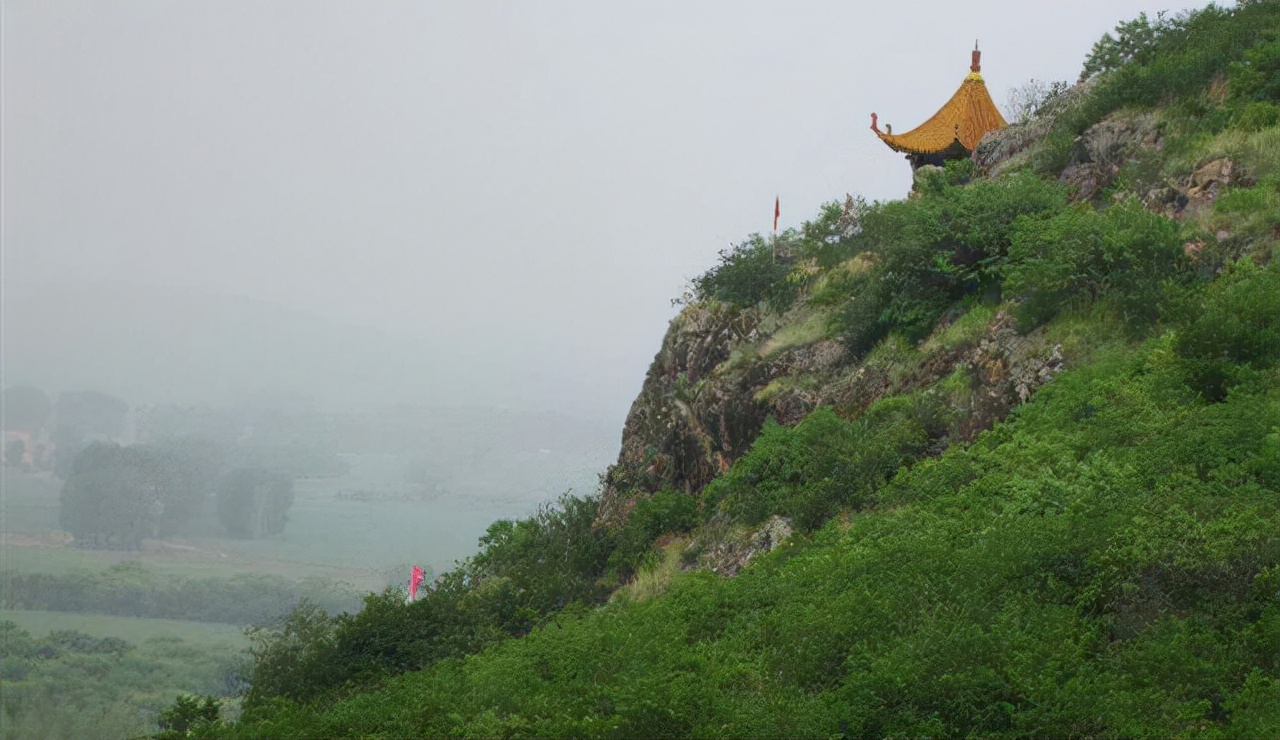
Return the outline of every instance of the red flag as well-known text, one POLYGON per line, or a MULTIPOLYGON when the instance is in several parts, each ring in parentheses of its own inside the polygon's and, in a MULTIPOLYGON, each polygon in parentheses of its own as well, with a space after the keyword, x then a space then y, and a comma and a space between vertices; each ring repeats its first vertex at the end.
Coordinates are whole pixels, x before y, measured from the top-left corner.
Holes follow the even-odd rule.
POLYGON ((412 569, 411 576, 409 582, 409 601, 415 600, 417 591, 425 576, 424 572, 419 565, 414 565, 412 569))
POLYGON ((774 216, 773 231, 776 233, 778 225, 778 221, 780 216, 780 199, 777 195, 775 198, 775 211, 774 216))

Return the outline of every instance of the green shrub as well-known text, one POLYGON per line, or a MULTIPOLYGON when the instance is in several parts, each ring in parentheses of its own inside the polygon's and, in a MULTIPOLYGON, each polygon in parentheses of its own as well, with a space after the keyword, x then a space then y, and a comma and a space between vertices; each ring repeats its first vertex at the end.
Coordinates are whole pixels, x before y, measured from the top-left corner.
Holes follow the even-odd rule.
MULTIPOLYGON (((1277 34, 1274 17, 1267 32, 1272 36, 1269 41, 1257 44, 1244 50, 1239 60, 1231 63, 1228 68, 1229 76, 1229 93, 1233 99, 1247 101, 1269 101, 1273 103, 1280 103, 1280 76, 1275 73, 1280 67, 1280 41, 1275 38, 1277 34)), ((1276 3, 1269 3, 1273 11, 1280 10, 1276 3)))
POLYGON ((719 264, 693 281, 694 293, 699 300, 716 300, 742 308, 753 306, 767 300, 776 310, 783 310, 793 302, 797 293, 797 286, 787 280, 791 260, 779 257, 776 249, 778 245, 757 234, 729 250, 719 252, 719 264))
POLYGON ((211 696, 199 697, 187 694, 178 695, 173 705, 161 712, 158 723, 162 732, 156 736, 158 740, 176 740, 212 731, 219 721, 220 700, 211 696))
POLYGON ((1175 350, 1186 364, 1191 386, 1209 400, 1222 400, 1246 369, 1264 370, 1272 367, 1280 357, 1280 265, 1273 263, 1260 269, 1247 259, 1237 262, 1223 278, 1206 289, 1204 300, 1192 322, 1178 334, 1175 350))
POLYGON ((312 699, 321 689, 339 684, 343 678, 341 665, 334 661, 334 634, 338 620, 313 603, 303 602, 287 616, 270 624, 257 626, 246 631, 252 645, 253 666, 250 678, 250 688, 245 699, 246 705, 258 704, 272 697, 300 700, 312 699))
POLYGON ((913 344, 928 336, 944 313, 965 295, 976 295, 993 304, 1000 300, 1000 271, 1008 256, 1015 225, 1020 217, 1057 211, 1067 203, 1064 186, 1022 173, 994 180, 979 180, 967 185, 950 184, 963 180, 964 168, 952 168, 939 177, 939 187, 914 200, 877 204, 863 215, 863 229, 852 242, 874 256, 873 266, 863 279, 850 284, 856 290, 833 315, 833 331, 841 335, 852 354, 861 355, 894 330, 913 344))
POLYGON ((638 501, 618 537, 618 545, 610 557, 609 565, 619 576, 624 577, 635 571, 643 559, 651 551, 654 540, 665 534, 691 531, 698 523, 697 501, 694 496, 680 491, 663 490, 645 499, 638 501))
POLYGON ((1025 329, 1050 319, 1074 300, 1095 298, 1105 294, 1126 323, 1135 330, 1154 322, 1167 302, 1162 287, 1164 281, 1185 272, 1188 265, 1174 223, 1132 204, 1124 204, 1099 213, 1082 206, 1045 219, 1024 219, 1017 224, 1004 284, 1006 294, 1021 301, 1015 312, 1025 329))
POLYGON ((819 408, 791 429, 772 422, 767 423, 748 454, 704 490, 704 511, 724 510, 734 519, 754 526, 775 513, 791 517, 802 531, 816 530, 841 508, 859 509, 872 503, 874 493, 905 463, 922 454, 928 442, 919 401, 910 397, 893 397, 873 404, 861 420, 847 422, 828 408, 819 408))
MULTIPOLYGON (((1106 50, 1109 34, 1101 42, 1102 54, 1095 52, 1085 64, 1085 77, 1098 71, 1106 73, 1093 92, 1081 115, 1071 122, 1076 134, 1112 112, 1126 106, 1148 107, 1160 103, 1198 95, 1215 77, 1225 74, 1233 62, 1238 62, 1268 34, 1274 34, 1280 23, 1277 2, 1263 1, 1225 8, 1212 5, 1148 23, 1145 15, 1117 27, 1119 54, 1113 54, 1106 50)), ((1243 86, 1252 89, 1252 82, 1244 82, 1243 86)), ((1245 66, 1252 72, 1255 66, 1245 66)))
POLYGON ((1280 125, 1280 104, 1256 101, 1248 104, 1239 110, 1233 117, 1232 126, 1237 129, 1250 132, 1257 132, 1270 127, 1280 125))

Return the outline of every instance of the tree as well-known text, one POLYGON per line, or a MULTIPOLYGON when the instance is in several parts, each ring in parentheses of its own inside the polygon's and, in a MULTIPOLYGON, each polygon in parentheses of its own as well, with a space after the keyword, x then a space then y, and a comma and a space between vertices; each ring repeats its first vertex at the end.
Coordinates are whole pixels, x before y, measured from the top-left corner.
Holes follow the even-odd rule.
POLYGON ((220 699, 210 696, 199 697, 187 694, 178 695, 173 705, 161 712, 158 723, 162 731, 157 737, 163 740, 189 737, 201 730, 217 724, 219 720, 220 699))
POLYGON ((56 419, 53 435, 55 450, 55 472, 64 479, 69 475, 73 462, 89 441, 114 441, 123 437, 129 404, 121 399, 95 391, 79 391, 59 393, 55 413, 56 419))
POLYGON ((1113 71, 1132 61, 1144 62, 1151 56, 1161 35, 1173 25, 1165 11, 1159 11, 1153 24, 1144 11, 1132 20, 1119 23, 1116 27, 1114 36, 1109 32, 1095 43, 1084 64, 1080 79, 1085 80, 1097 74, 1113 71))
POLYGON ((228 534, 237 538, 257 539, 268 535, 282 532, 287 521, 287 511, 294 501, 293 479, 286 474, 262 468, 240 468, 225 474, 217 495, 218 515, 228 534))
POLYGON ((81 546, 102 547, 112 549, 140 549, 142 539, 153 533, 160 500, 155 481, 148 476, 149 459, 146 450, 96 442, 85 449, 72 461, 69 474, 60 496, 60 512, 61 526, 72 534, 81 546))
POLYGON ((165 537, 186 532, 192 520, 204 510, 206 502, 215 495, 218 480, 225 467, 225 449, 210 440, 192 437, 183 437, 158 443, 147 448, 152 459, 151 472, 154 476, 162 506, 157 523, 157 536, 165 537))
POLYGON ((71 462, 61 497, 61 519, 63 528, 72 533, 80 544, 95 547, 138 549, 144 537, 160 537, 183 533, 211 496, 224 463, 222 450, 208 440, 182 439, 155 445, 120 446, 106 443, 94 443, 79 453, 71 462))
POLYGON ((316 604, 304 598, 291 613, 272 624, 252 627, 246 630, 253 662, 250 685, 245 701, 247 708, 261 703, 271 697, 282 697, 295 700, 304 700, 314 695, 315 687, 333 685, 340 669, 332 658, 335 628, 339 621, 316 604))

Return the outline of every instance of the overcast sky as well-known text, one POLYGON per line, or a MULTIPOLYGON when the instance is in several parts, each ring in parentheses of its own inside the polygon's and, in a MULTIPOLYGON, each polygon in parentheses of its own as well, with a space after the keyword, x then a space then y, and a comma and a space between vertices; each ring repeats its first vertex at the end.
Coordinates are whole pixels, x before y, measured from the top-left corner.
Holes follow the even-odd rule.
POLYGON ((136 401, 222 402, 240 396, 283 390, 312 396, 325 407, 387 401, 550 406, 622 422, 687 280, 714 264, 717 251, 771 226, 774 196, 780 196, 784 228, 812 216, 821 203, 852 193, 875 199, 901 198, 909 188, 909 167, 868 130, 870 112, 904 132, 930 116, 962 82, 975 38, 981 40, 984 77, 998 105, 1029 78, 1074 80, 1092 43, 1121 20, 1170 6, 1141 0, 1046 2, 293 2, 3 2, 3 380, 57 390, 94 387, 136 401))

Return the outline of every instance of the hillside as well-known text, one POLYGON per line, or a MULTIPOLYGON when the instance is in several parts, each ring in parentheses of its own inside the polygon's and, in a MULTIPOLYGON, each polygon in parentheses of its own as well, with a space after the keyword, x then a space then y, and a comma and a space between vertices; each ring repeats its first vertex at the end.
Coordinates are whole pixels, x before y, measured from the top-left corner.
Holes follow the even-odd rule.
POLYGON ((1272 737, 1280 735, 1280 82, 1280 3, 1253 2, 1122 24, 1087 56, 1082 83, 1039 99, 1025 120, 986 137, 971 159, 919 171, 912 196, 901 201, 832 203, 801 229, 745 240, 690 286, 627 420, 621 450, 597 497, 565 497, 528 520, 492 524, 476 554, 411 605, 396 591, 367 597, 361 613, 335 617, 305 605, 274 629, 252 633, 255 659, 243 713, 235 723, 197 723, 196 734, 221 737, 771 736, 794 737, 1272 737))

